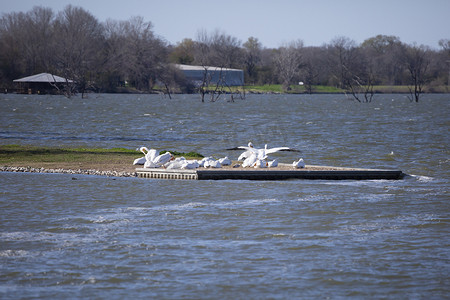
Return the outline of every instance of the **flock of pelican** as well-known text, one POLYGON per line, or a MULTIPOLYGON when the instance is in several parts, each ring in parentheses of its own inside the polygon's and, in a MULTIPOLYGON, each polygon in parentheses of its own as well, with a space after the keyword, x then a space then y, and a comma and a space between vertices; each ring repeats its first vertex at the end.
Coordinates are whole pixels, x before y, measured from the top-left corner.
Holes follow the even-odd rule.
MULTIPOLYGON (((175 158, 169 151, 159 155, 159 151, 155 149, 149 149, 145 147, 140 147, 139 149, 145 156, 134 160, 134 165, 144 165, 144 168, 158 168, 162 167, 166 169, 194 169, 202 167, 207 168, 220 168, 223 166, 231 165, 232 161, 227 157, 222 158, 217 160, 211 157, 206 157, 201 160, 188 160, 183 157, 175 158)), ((245 150, 237 159, 242 162, 242 167, 265 168, 272 168, 278 166, 278 160, 276 159, 268 161, 268 155, 274 153, 281 151, 286 151, 299 152, 301 151, 285 147, 267 148, 267 143, 264 148, 255 148, 251 142, 246 146, 242 146, 226 149, 227 150, 245 150)), ((291 165, 295 168, 305 168, 305 163, 301 157, 298 161, 294 161, 291 165)), ((234 166, 239 168, 239 165, 234 166)))

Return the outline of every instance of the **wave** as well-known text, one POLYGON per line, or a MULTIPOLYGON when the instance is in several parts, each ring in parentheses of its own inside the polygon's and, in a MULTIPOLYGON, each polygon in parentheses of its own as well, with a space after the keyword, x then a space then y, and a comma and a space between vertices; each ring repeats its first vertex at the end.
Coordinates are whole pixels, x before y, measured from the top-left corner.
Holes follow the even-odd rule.
POLYGON ((434 180, 434 178, 432 177, 420 175, 416 175, 410 174, 411 175, 407 175, 414 178, 419 181, 424 182, 429 182, 434 180))

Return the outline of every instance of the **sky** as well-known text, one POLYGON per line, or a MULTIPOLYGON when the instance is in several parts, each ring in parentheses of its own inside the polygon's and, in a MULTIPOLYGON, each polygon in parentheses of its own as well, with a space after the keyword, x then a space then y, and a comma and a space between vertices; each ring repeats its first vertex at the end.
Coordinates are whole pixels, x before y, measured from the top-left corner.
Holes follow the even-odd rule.
POLYGON ((250 37, 256 37, 265 48, 277 48, 293 41, 302 40, 305 46, 319 46, 331 42, 334 38, 343 36, 352 39, 358 44, 379 34, 398 36, 403 43, 414 43, 426 45, 439 50, 438 40, 443 39, 450 39, 450 0, 149 0, 145 1, 133 0, 118 1, 109 0, 1 0, 0 13, 27 12, 34 6, 51 7, 55 13, 60 11, 68 4, 84 8, 102 22, 108 19, 119 20, 126 20, 134 16, 141 16, 152 23, 155 34, 174 45, 186 38, 196 39, 200 29, 211 33, 216 30, 237 38, 243 43, 250 37))

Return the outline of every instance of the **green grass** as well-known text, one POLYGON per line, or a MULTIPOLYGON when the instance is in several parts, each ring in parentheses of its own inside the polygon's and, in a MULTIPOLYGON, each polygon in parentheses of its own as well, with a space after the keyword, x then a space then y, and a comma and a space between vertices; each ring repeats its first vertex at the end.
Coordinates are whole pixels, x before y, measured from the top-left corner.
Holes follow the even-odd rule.
MULTIPOLYGON (((142 156, 141 152, 132 149, 120 148, 102 149, 104 148, 66 148, 50 147, 34 146, 12 145, 0 145, 0 165, 9 165, 17 163, 25 164, 26 163, 101 163, 127 161, 131 161, 135 158, 142 156)), ((193 152, 186 153, 174 151, 169 151, 175 156, 183 156, 186 158, 202 158, 203 155, 193 152)))
MULTIPOLYGON (((263 93, 285 93, 282 88, 280 84, 276 85, 245 86, 245 90, 248 92, 263 93)), ((316 85, 312 86, 312 93, 342 93, 343 90, 335 87, 327 86, 316 85)), ((306 86, 292 85, 290 87, 290 91, 285 92, 289 94, 302 93, 307 93, 306 86)))

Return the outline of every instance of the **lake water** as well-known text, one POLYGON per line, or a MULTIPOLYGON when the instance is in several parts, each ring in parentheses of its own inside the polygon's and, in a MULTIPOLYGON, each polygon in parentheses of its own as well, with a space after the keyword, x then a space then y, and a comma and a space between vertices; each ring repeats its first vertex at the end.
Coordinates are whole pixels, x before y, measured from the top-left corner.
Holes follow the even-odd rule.
POLYGON ((218 157, 228 156, 234 159, 241 153, 224 150, 251 141, 258 146, 287 146, 300 149, 302 154, 282 153, 274 156, 281 162, 290 162, 302 156, 307 164, 398 169, 410 175, 403 180, 345 181, 308 180, 264 181, 180 181, 59 174, 0 173, 0 299, 30 298, 61 299, 79 298, 236 299, 349 298, 447 298, 450 294, 450 226, 449 167, 450 95, 424 95, 420 103, 412 103, 403 95, 377 95, 372 103, 362 104, 347 100, 341 95, 249 95, 243 100, 201 103, 198 96, 176 95, 173 100, 154 95, 90 95, 87 99, 52 96, 0 95, 0 144, 137 148, 141 146, 180 151, 194 151, 218 157))

